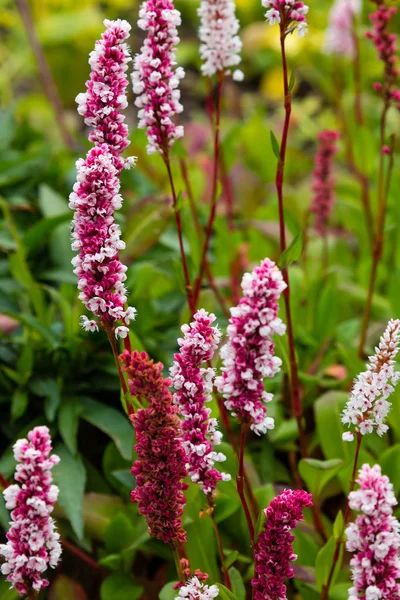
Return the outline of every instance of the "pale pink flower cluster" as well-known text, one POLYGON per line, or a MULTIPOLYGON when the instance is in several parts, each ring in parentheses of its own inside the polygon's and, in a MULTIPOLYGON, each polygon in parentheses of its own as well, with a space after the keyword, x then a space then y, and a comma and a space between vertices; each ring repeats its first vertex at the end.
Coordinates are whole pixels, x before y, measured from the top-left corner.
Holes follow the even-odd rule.
MULTIPOLYGON (((86 158, 77 160, 77 179, 70 197, 69 207, 75 211, 72 236, 72 249, 79 252, 72 261, 78 280, 79 297, 89 311, 99 318, 102 324, 113 329, 116 337, 127 338, 129 322, 135 318, 136 308, 126 307, 127 293, 124 283, 127 269, 119 260, 119 251, 126 246, 121 240, 119 226, 115 223, 114 212, 122 206, 119 177, 123 167, 128 168, 136 163, 134 158, 123 159, 120 155, 129 144, 127 126, 121 110, 127 107, 126 89, 128 82, 126 75, 127 65, 130 60, 128 47, 125 41, 129 37, 130 25, 122 20, 113 21, 105 20, 106 30, 90 55, 91 74, 86 86, 88 92, 77 95, 78 111, 85 119, 85 123, 94 128, 88 137, 95 145, 88 153, 86 158)), ((99 320, 81 316, 81 324, 85 331, 98 331, 99 320)))
MULTIPOLYGON (((106 143, 91 149, 86 158, 77 160, 77 180, 71 193, 69 207, 75 211, 72 238, 72 249, 80 251, 72 261, 74 271, 78 276, 79 297, 89 311, 100 318, 103 323, 113 325, 120 323, 114 330, 116 336, 126 337, 129 331, 128 326, 131 320, 135 319, 136 309, 132 307, 125 308, 127 293, 124 283, 127 268, 119 259, 119 251, 125 247, 125 243, 120 239, 120 229, 114 218, 114 211, 121 207, 122 198, 119 192, 120 186, 118 169, 115 165, 114 157, 106 143)), ((81 316, 81 324, 86 331, 98 331, 98 320, 90 320, 85 316, 81 316)))
POLYGON ((225 406, 243 422, 249 423, 251 429, 259 435, 274 427, 274 420, 266 416, 267 410, 265 404, 271 401, 273 396, 264 390, 264 378, 273 376, 279 372, 282 363, 280 359, 274 355, 274 344, 271 339, 274 334, 283 335, 286 327, 278 316, 278 300, 286 285, 278 268, 272 260, 266 259, 251 272, 244 275, 242 281, 243 296, 237 307, 231 308, 231 316, 227 330, 228 342, 221 350, 221 357, 223 362, 222 375, 216 379, 216 385, 225 399, 225 406))
POLYGON ((174 124, 174 116, 184 110, 180 100, 179 82, 186 75, 181 67, 176 68, 175 47, 179 41, 177 28, 181 23, 181 16, 171 0, 146 0, 140 7, 138 24, 139 28, 147 32, 147 36, 139 54, 134 58, 134 70, 132 74, 133 91, 137 96, 135 103, 138 108, 139 128, 147 130, 148 145, 147 150, 148 154, 159 153, 165 156, 175 141, 183 136, 183 126, 174 124))
POLYGON ((360 14, 362 6, 361 0, 336 0, 330 12, 329 16, 328 27, 326 31, 325 47, 326 53, 353 57, 355 52, 355 45, 353 31, 354 25, 353 23, 356 16, 360 14))
MULTIPOLYGON (((355 381, 351 394, 342 414, 342 423, 354 426, 355 430, 363 435, 371 433, 375 430, 381 437, 388 429, 385 420, 392 404, 387 399, 392 393, 400 377, 400 373, 394 371, 395 358, 399 350, 400 334, 400 320, 390 320, 386 329, 380 340, 374 356, 370 356, 366 371, 360 374, 355 381)), ((351 442, 354 438, 354 434, 350 431, 343 434, 343 440, 351 442)))
POLYGON ((76 98, 78 105, 78 113, 84 117, 85 124, 94 129, 89 135, 89 140, 97 145, 107 143, 110 151, 115 157, 115 166, 121 170, 124 166, 128 167, 135 163, 136 158, 123 159, 119 156, 130 143, 127 138, 128 130, 122 110, 126 109, 128 105, 126 93, 128 82, 126 75, 128 64, 131 60, 128 46, 125 41, 129 36, 131 28, 130 24, 124 20, 111 21, 106 19, 103 24, 107 27, 100 40, 96 41, 95 48, 90 54, 89 63, 91 67, 90 79, 86 82, 87 92, 78 94, 76 98))
MULTIPOLYGON (((201 42, 200 51, 200 55, 203 62, 201 68, 203 75, 210 77, 218 73, 231 74, 231 68, 237 66, 241 61, 240 52, 242 48, 242 43, 238 34, 240 27, 239 22, 235 14, 235 4, 233 0, 202 0, 198 12, 200 19, 199 37, 201 42)), ((243 81, 243 72, 237 69, 233 73, 233 79, 237 81, 243 81)))
POLYGON ((176 391, 174 395, 174 402, 178 407, 178 411, 183 420, 182 425, 183 442, 188 462, 187 466, 190 478, 193 482, 198 483, 205 495, 213 492, 219 480, 230 481, 230 475, 220 472, 214 468, 214 462, 222 462, 226 460, 225 455, 214 450, 214 446, 218 445, 221 441, 223 435, 217 429, 218 422, 216 418, 210 418, 211 409, 206 407, 206 403, 210 401, 215 373, 214 369, 210 367, 201 367, 210 361, 220 341, 221 334, 217 326, 211 326, 216 318, 214 314, 208 314, 203 308, 196 312, 190 325, 183 325, 182 330, 184 337, 178 339, 180 350, 175 356, 174 362, 170 370, 173 385, 176 391))
POLYGON ((60 460, 58 456, 50 454, 52 449, 48 427, 36 427, 28 433, 28 439, 19 439, 14 446, 14 456, 17 463, 15 478, 19 483, 8 486, 3 492, 7 509, 12 511, 10 528, 7 534, 8 544, 0 544, 0 554, 5 558, 0 570, 21 596, 27 594, 32 589, 38 592, 50 583, 41 576, 48 567, 56 567, 61 554, 60 536, 56 530, 54 521, 50 516, 58 497, 59 489, 52 482, 51 470, 60 460))
POLYGON ((400 524, 393 514, 393 508, 397 503, 393 490, 393 486, 387 476, 382 475, 380 466, 376 465, 371 468, 367 463, 360 469, 358 479, 359 489, 349 494, 349 504, 351 509, 362 512, 357 517, 355 523, 350 523, 346 529, 346 548, 350 552, 355 554, 350 563, 352 573, 353 587, 349 589, 349 600, 394 600, 400 597, 400 558, 399 554, 400 544, 400 524))
POLYGON ((270 25, 280 24, 280 27, 287 33, 294 30, 296 27, 299 37, 304 37, 308 30, 308 25, 306 19, 306 15, 308 14, 309 8, 304 2, 296 0, 261 0, 261 5, 268 9, 265 16, 270 25))
POLYGON ((180 587, 178 595, 175 600, 180 600, 184 599, 191 600, 212 600, 219 595, 219 588, 215 585, 210 586, 202 582, 194 575, 184 586, 180 587))

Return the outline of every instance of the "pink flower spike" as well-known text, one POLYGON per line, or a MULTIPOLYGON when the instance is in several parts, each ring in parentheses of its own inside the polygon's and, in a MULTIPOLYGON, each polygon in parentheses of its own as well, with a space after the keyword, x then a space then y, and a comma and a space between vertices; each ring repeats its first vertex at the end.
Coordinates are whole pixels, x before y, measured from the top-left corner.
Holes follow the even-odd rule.
POLYGON ((62 551, 54 521, 50 516, 58 497, 58 487, 52 484, 51 470, 60 460, 58 456, 50 454, 52 449, 51 440, 48 427, 43 426, 35 428, 27 434, 28 439, 19 439, 14 446, 14 456, 17 463, 15 479, 20 485, 12 484, 3 491, 7 509, 11 510, 11 525, 7 535, 8 543, 0 545, 0 553, 4 558, 1 568, 2 574, 7 575, 7 579, 22 597, 32 590, 37 592, 49 585, 48 580, 41 578, 47 567, 56 568, 62 551))
POLYGON ((314 183, 312 188, 313 192, 312 204, 310 209, 315 215, 315 221, 314 226, 319 235, 324 236, 326 232, 327 223, 332 211, 335 195, 334 191, 335 181, 332 172, 332 165, 334 156, 338 150, 336 142, 339 138, 339 132, 332 130, 325 130, 318 135, 318 150, 315 159, 315 168, 313 174, 314 183))
POLYGON ((198 483, 204 494, 211 494, 220 479, 226 481, 230 479, 230 475, 220 472, 214 468, 214 463, 226 460, 226 456, 214 450, 214 446, 220 443, 222 435, 217 429, 217 420, 210 417, 211 410, 204 405, 211 400, 211 395, 215 373, 214 369, 201 366, 210 361, 220 341, 221 335, 218 327, 212 326, 216 316, 208 313, 202 308, 195 313, 192 324, 182 326, 183 338, 177 339, 181 351, 176 354, 170 373, 175 390, 174 401, 182 418, 183 443, 186 451, 189 475, 192 481, 198 483))
POLYGON ((287 489, 272 500, 268 508, 264 511, 266 519, 263 530, 258 537, 255 549, 255 575, 252 581, 254 593, 254 600, 286 600, 286 593, 285 578, 291 578, 295 575, 289 561, 294 561, 297 557, 293 552, 292 544, 295 538, 289 531, 296 527, 297 522, 302 521, 304 508, 313 506, 311 494, 301 490, 294 490, 287 489))
MULTIPOLYGON (((399 350, 400 336, 400 320, 390 320, 386 329, 380 340, 374 356, 369 357, 369 363, 366 371, 360 374, 355 380, 351 394, 342 414, 342 423, 354 427, 355 432, 365 435, 376 431, 381 437, 388 429, 385 420, 392 404, 388 400, 400 378, 400 373, 394 370, 395 358, 399 350)), ((350 436, 346 431, 342 436, 344 441, 351 441, 355 438, 350 436)))
POLYGON ((131 495, 133 501, 138 504, 139 511, 146 519, 150 535, 159 539, 165 543, 179 543, 186 541, 186 533, 182 526, 182 516, 185 503, 184 491, 189 487, 183 480, 187 475, 185 451, 182 442, 182 434, 176 406, 172 404, 172 396, 168 388, 172 381, 163 378, 162 373, 163 365, 160 363, 154 364, 145 353, 131 352, 125 351, 120 357, 124 370, 128 375, 131 395, 136 397, 140 403, 147 402, 147 408, 139 409, 131 418, 135 430, 137 459, 132 467, 132 473, 136 478, 136 486, 131 495))
POLYGON ((259 436, 274 427, 274 420, 266 416, 267 410, 265 404, 272 400, 272 394, 267 393, 264 388, 264 378, 272 377, 278 373, 282 364, 280 359, 274 356, 274 344, 271 339, 274 334, 283 335, 286 327, 278 317, 278 300, 286 285, 277 266, 267 258, 251 272, 244 275, 242 281, 243 296, 237 307, 231 308, 231 316, 227 330, 228 342, 220 351, 223 364, 221 376, 216 379, 218 389, 225 399, 225 406, 242 422, 249 423, 251 429, 259 436))
POLYGON ((352 58, 355 53, 355 46, 353 32, 353 26, 354 18, 360 14, 362 7, 361 0, 336 0, 334 3, 329 15, 328 27, 326 32, 325 49, 328 54, 345 56, 352 58))
MULTIPOLYGON (((203 62, 201 69, 204 76, 211 77, 218 73, 230 74, 232 68, 238 65, 241 61, 240 52, 242 48, 242 43, 238 34, 240 26, 235 14, 235 4, 233 0, 202 0, 198 12, 201 22, 199 31, 199 35, 201 43, 200 50, 200 55, 203 62)), ((237 81, 243 81, 243 73, 239 70, 235 70, 233 74, 233 79, 237 81)))
POLYGON ((346 529, 346 549, 354 555, 350 562, 353 582, 353 587, 348 590, 349 600, 394 600, 400 597, 400 561, 399 557, 400 541, 400 523, 393 515, 393 508, 397 503, 393 490, 393 486, 387 476, 382 475, 380 466, 376 465, 371 468, 368 464, 364 464, 360 470, 358 479, 359 489, 349 493, 349 504, 351 509, 361 511, 354 523, 350 523, 346 529))
POLYGON ((175 600, 180 600, 184 599, 191 600, 211 600, 215 598, 219 595, 219 588, 215 585, 210 586, 205 584, 200 581, 198 577, 194 576, 187 581, 185 585, 180 587, 178 595, 175 600))
POLYGON ((291 32, 296 27, 299 36, 304 37, 308 30, 308 25, 306 19, 306 15, 308 14, 309 8, 304 2, 296 0, 261 0, 262 6, 268 9, 265 16, 270 25, 280 24, 281 28, 287 33, 291 32))
POLYGON ((175 115, 184 111, 180 101, 179 81, 184 77, 184 70, 180 67, 176 68, 175 47, 179 41, 177 28, 181 23, 180 12, 174 8, 173 0, 146 0, 140 7, 138 24, 139 28, 147 32, 147 36, 139 54, 134 58, 134 70, 132 74, 133 91, 137 96, 135 103, 138 108, 139 128, 147 130, 148 145, 147 150, 148 154, 159 153, 166 156, 169 149, 175 141, 183 136, 183 126, 176 125, 174 121, 175 115))
POLYGON ((114 157, 114 163, 119 173, 124 166, 135 164, 136 158, 132 157, 126 161, 119 156, 130 143, 128 139, 128 128, 125 122, 125 116, 120 112, 128 107, 126 89, 129 83, 126 74, 131 59, 128 46, 125 40, 129 37, 131 26, 126 20, 119 20, 111 21, 106 19, 104 23, 106 30, 102 35, 102 39, 97 41, 94 49, 90 54, 89 63, 91 67, 90 79, 86 82, 87 92, 78 94, 76 98, 78 105, 78 111, 84 118, 86 125, 94 129, 89 135, 89 140, 96 145, 107 144, 114 157))

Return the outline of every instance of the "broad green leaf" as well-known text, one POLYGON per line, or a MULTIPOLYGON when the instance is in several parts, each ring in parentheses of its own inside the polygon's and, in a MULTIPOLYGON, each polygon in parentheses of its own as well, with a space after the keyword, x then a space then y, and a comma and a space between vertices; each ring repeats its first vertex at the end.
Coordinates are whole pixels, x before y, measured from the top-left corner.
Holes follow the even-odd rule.
POLYGON ((327 459, 339 458, 345 460, 348 458, 349 452, 345 442, 342 441, 342 435, 344 431, 340 418, 341 411, 348 398, 347 392, 332 391, 326 393, 315 401, 315 410, 318 438, 324 454, 327 459))
POLYGON ((186 549, 190 563, 194 565, 202 571, 208 573, 210 581, 215 582, 219 580, 219 570, 217 565, 215 535, 210 517, 205 516, 186 526, 187 534, 187 538, 186 549))
POLYGON ((16 388, 12 396, 11 403, 11 421, 14 421, 23 416, 28 406, 28 395, 26 391, 22 389, 16 388))
POLYGON ((61 401, 60 390, 57 381, 53 378, 45 377, 47 378, 36 378, 30 382, 30 389, 37 396, 45 398, 45 414, 48 421, 53 422, 56 416, 57 411, 61 401))
POLYGON ((333 534, 334 538, 336 541, 340 539, 342 539, 344 532, 344 527, 345 527, 343 514, 341 510, 340 509, 336 517, 333 528, 333 534))
POLYGON ((379 458, 379 462, 382 468, 383 473, 388 476, 390 480, 394 487, 395 494, 397 495, 400 489, 400 471, 399 467, 400 461, 400 444, 395 444, 395 445, 385 450, 379 458))
POLYGON ((58 226, 71 221, 71 213, 66 213, 42 219, 39 221, 26 232, 22 239, 22 243, 28 253, 33 250, 36 250, 48 241, 48 237, 58 226))
POLYGON ((141 595, 144 589, 135 584, 133 580, 129 575, 125 575, 121 573, 116 573, 107 577, 102 584, 100 594, 101 600, 137 600, 141 595))
POLYGON ((83 539, 83 503, 86 478, 86 472, 80 456, 73 456, 65 445, 60 444, 55 448, 55 452, 60 458, 60 463, 53 468, 54 479, 60 490, 59 503, 64 510, 78 539, 83 539))
MULTIPOLYGON (((63 268, 70 268, 72 258, 74 254, 71 249, 70 236, 70 227, 68 223, 58 225, 57 229, 50 232, 50 247, 53 260, 58 267, 63 268)), ((60 194, 45 184, 42 184, 39 189, 39 205, 44 217, 49 218, 57 217, 61 215, 65 216, 68 211, 68 206, 67 199, 62 197, 60 194)))
POLYGON ((133 448, 133 429, 127 418, 120 412, 113 408, 87 397, 80 397, 83 409, 82 417, 90 423, 104 432, 114 441, 123 458, 131 461, 133 448))
POLYGON ((280 255, 279 260, 279 264, 280 268, 286 268, 295 262, 299 260, 302 254, 303 250, 304 242, 303 233, 299 232, 298 234, 294 236, 291 242, 284 252, 280 255))
POLYGON ((72 454, 76 454, 77 450, 77 435, 79 423, 79 419, 83 409, 82 405, 77 398, 69 398, 67 399, 63 399, 58 414, 58 426, 62 437, 66 445, 72 454))
MULTIPOLYGON (((318 553, 315 566, 316 580, 318 589, 321 590, 323 586, 327 582, 332 565, 336 548, 336 541, 332 536, 318 553)), ((343 543, 340 548, 339 558, 336 562, 332 583, 334 583, 340 570, 342 561, 343 551, 343 543)))
MULTIPOLYGON (((5 502, 2 492, 0 495, 0 526, 5 530, 3 531, 7 531, 8 527, 9 527, 10 517, 9 511, 5 508, 5 502)), ((1 600, 1 595, 0 598, 1 600)))
POLYGON ((311 458, 306 458, 299 461, 299 471, 301 476, 306 483, 309 490, 312 494, 318 497, 327 483, 337 474, 343 465, 343 461, 340 459, 332 459, 324 461, 311 458))
POLYGON ((235 551, 233 551, 226 557, 224 562, 223 565, 224 567, 229 568, 237 559, 239 555, 239 553, 236 549, 235 551))
POLYGON ((5 578, 1 578, 0 583, 0 600, 16 600, 20 597, 18 593, 15 589, 10 587, 10 583, 5 580, 5 578))
POLYGON ((221 600, 238 600, 237 596, 226 587, 220 583, 216 584, 219 590, 219 594, 218 598, 221 600))
POLYGON ((175 600, 177 596, 177 590, 173 587, 179 582, 175 581, 173 582, 168 582, 168 583, 164 585, 159 594, 159 600, 175 600))
POLYGON ((115 554, 118 553, 131 544, 136 536, 132 523, 124 513, 118 513, 109 524, 105 532, 105 544, 107 552, 111 554, 115 554))
POLYGON ((246 600, 246 589, 241 575, 239 571, 234 567, 229 567, 229 575, 232 587, 232 591, 237 600, 246 600))
POLYGON ((110 523, 116 514, 124 509, 124 503, 122 499, 115 495, 95 493, 92 492, 85 495, 84 500, 83 509, 85 528, 88 535, 95 540, 100 542, 104 542, 104 535, 110 523))
POLYGON ((59 343, 59 339, 57 335, 48 327, 42 324, 37 318, 32 315, 28 313, 19 313, 11 311, 7 311, 7 314, 18 321, 22 324, 28 327, 33 331, 39 334, 40 337, 47 342, 52 349, 58 348, 59 343))

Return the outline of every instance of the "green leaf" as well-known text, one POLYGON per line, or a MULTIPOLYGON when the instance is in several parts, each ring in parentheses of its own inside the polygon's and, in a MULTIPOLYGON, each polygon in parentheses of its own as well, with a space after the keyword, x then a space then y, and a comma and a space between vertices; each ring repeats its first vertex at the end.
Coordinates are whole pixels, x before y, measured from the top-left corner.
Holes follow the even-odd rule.
POLYGON ((111 570, 115 571, 119 571, 123 570, 122 558, 120 554, 110 554, 101 559, 99 562, 101 565, 111 570))
POLYGON ((14 588, 10 588, 10 583, 5 580, 6 579, 1 579, 0 582, 0 599, 3 600, 16 600, 20 597, 18 593, 14 588))
POLYGON ((84 514, 85 529, 88 535, 95 540, 100 542, 104 542, 104 535, 110 523, 116 514, 124 510, 124 503, 122 499, 115 495, 103 494, 91 492, 85 495, 83 508, 84 514))
POLYGON ((390 480, 394 487, 395 494, 397 495, 400 490, 400 471, 399 467, 400 461, 400 444, 395 444, 395 445, 385 450, 380 457, 379 462, 382 468, 383 473, 388 476, 390 480))
POLYGON ((216 584, 219 590, 219 594, 218 598, 222 600, 238 600, 237 596, 227 588, 223 585, 220 583, 216 584))
POLYGON ((133 448, 133 429, 126 417, 114 408, 107 406, 87 397, 80 397, 83 408, 82 417, 87 421, 108 435, 115 443, 123 458, 131 461, 133 448))
POLYGON ((239 553, 236 549, 235 551, 233 551, 226 557, 224 562, 223 565, 224 567, 229 568, 237 559, 239 555, 239 553))
MULTIPOLYGON (((61 268, 71 268, 71 260, 74 254, 71 249, 70 236, 70 227, 68 223, 58 224, 57 229, 50 232, 50 248, 53 260, 56 265, 61 268)), ((68 205, 67 200, 47 185, 43 183, 39 188, 39 205, 44 217, 49 218, 59 217, 61 215, 65 218, 65 216, 68 211, 68 205)))
POLYGON ((61 402, 60 390, 57 381, 53 378, 37 378, 30 382, 30 389, 37 396, 45 398, 45 414, 48 421, 53 422, 55 418, 58 408, 61 402))
POLYGON ((78 539, 83 539, 83 505, 86 477, 86 472, 80 456, 73 456, 65 445, 60 444, 55 448, 55 452, 60 458, 59 464, 54 467, 53 471, 54 479, 60 490, 59 503, 64 510, 78 539))
POLYGON ((108 526, 105 532, 105 544, 107 552, 111 554, 117 554, 125 548, 132 544, 136 536, 132 523, 123 513, 118 513, 108 526))
MULTIPOLYGON (((332 536, 319 552, 316 561, 315 569, 317 586, 320 591, 324 585, 325 585, 328 579, 333 562, 336 546, 336 541, 332 536)), ((343 551, 343 545, 342 543, 339 559, 336 563, 334 573, 332 580, 332 583, 334 583, 340 570, 342 561, 343 551)))
POLYGON ((217 581, 219 577, 219 570, 217 565, 216 554, 215 534, 212 524, 211 519, 206 517, 200 518, 198 517, 196 521, 186 526, 187 534, 187 538, 186 549, 190 563, 194 565, 202 571, 208 573, 210 581, 217 581))
POLYGON ((27 313, 18 313, 11 311, 5 311, 8 315, 15 319, 22 324, 28 327, 32 330, 37 332, 49 345, 53 349, 57 348, 59 344, 59 339, 57 335, 48 327, 44 326, 36 317, 27 313))
POLYGON ((65 213, 52 217, 44 218, 39 221, 26 232, 22 239, 22 243, 27 251, 28 252, 37 249, 46 243, 50 234, 60 225, 71 221, 71 213, 65 213))
POLYGON ((270 134, 271 144, 273 152, 278 161, 280 160, 280 147, 277 139, 273 131, 271 129, 270 134))
POLYGON ((290 76, 289 85, 288 83, 289 92, 291 92, 295 84, 295 75, 294 71, 292 71, 290 76))
POLYGON ((287 268, 291 264, 299 260, 303 252, 304 240, 303 234, 304 233, 300 232, 296 235, 295 235, 291 242, 284 252, 280 256, 278 265, 279 264, 280 268, 287 268))
MULTIPOLYGON (((5 508, 5 502, 3 494, 0 494, 0 526, 5 530, 3 531, 7 531, 9 527, 10 517, 9 511, 5 508)), ((0 598, 1 600, 1 595, 0 598)))
POLYGON ((168 582, 168 583, 164 585, 159 594, 159 600, 175 600, 177 596, 177 590, 173 587, 179 582, 175 581, 173 582, 168 582))
POLYGON ((239 600, 246 600, 246 589, 241 575, 239 571, 234 567, 229 567, 229 575, 232 587, 232 591, 235 597, 239 600))
POLYGON ((80 415, 82 414, 83 408, 79 400, 75 398, 67 399, 62 401, 60 409, 58 413, 58 426, 62 437, 66 445, 72 454, 76 454, 77 450, 77 435, 80 415))
POLYGON ((324 454, 327 459, 339 458, 346 460, 349 454, 349 450, 345 442, 342 441, 342 434, 344 430, 340 418, 341 411, 348 398, 347 393, 341 392, 331 391, 318 398, 315 404, 315 410, 318 438, 324 454))
POLYGON ((11 401, 11 420, 12 422, 16 420, 25 414, 28 404, 28 395, 26 391, 18 388, 14 392, 11 401))
POLYGON ((342 459, 331 459, 325 461, 309 458, 299 460, 299 473, 306 483, 308 488, 312 494, 318 497, 327 483, 339 472, 343 464, 342 459))
POLYGON ((345 526, 343 514, 341 510, 340 509, 336 517, 333 528, 333 535, 335 540, 338 541, 336 540, 342 539, 344 532, 344 528, 345 526))
POLYGON ((140 596, 142 594, 143 588, 136 585, 130 576, 120 573, 116 573, 107 577, 102 584, 100 594, 101 600, 137 600, 140 596))

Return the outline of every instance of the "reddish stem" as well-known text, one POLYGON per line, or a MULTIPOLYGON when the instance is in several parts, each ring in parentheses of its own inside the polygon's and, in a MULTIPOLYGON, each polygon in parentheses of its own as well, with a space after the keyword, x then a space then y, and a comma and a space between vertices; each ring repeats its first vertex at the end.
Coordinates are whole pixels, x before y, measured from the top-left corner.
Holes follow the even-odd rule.
MULTIPOLYGON (((321 595, 321 600, 328 600, 329 591, 333 578, 336 566, 339 559, 343 536, 341 534, 337 540, 334 554, 327 582, 322 588, 321 595)), ((355 455, 352 473, 350 483, 350 492, 354 491, 357 470, 362 437, 361 433, 357 433, 357 442, 355 455)), ((349 521, 350 515, 349 495, 346 501, 346 506, 344 516, 344 526, 346 527, 349 521)))
POLYGON ((134 409, 130 402, 127 400, 126 396, 129 391, 121 366, 117 347, 112 328, 108 322, 104 321, 103 326, 105 330, 112 349, 113 354, 119 377, 122 391, 123 391, 126 409, 129 416, 134 414, 134 409))
POLYGON ((353 14, 352 36, 354 48, 353 65, 354 87, 355 94, 354 95, 354 110, 356 123, 359 125, 363 125, 363 120, 362 99, 361 95, 362 93, 361 76, 360 53, 360 45, 359 40, 356 29, 356 18, 353 14))
POLYGON ((163 156, 167 171, 173 200, 173 207, 178 235, 181 258, 183 268, 185 284, 185 288, 189 307, 193 314, 195 311, 196 303, 194 300, 192 293, 192 288, 184 249, 182 225, 179 207, 178 208, 177 197, 174 183, 171 168, 168 154, 164 153, 163 156))
MULTIPOLYGON (((285 118, 280 149, 280 158, 278 162, 276 177, 276 186, 278 198, 280 238, 280 248, 282 254, 286 249, 286 237, 283 193, 284 171, 288 136, 291 112, 291 94, 289 89, 288 72, 285 48, 285 22, 282 21, 280 27, 280 39, 283 70, 285 118)), ((292 411, 296 419, 299 435, 300 449, 303 457, 307 457, 307 445, 302 422, 302 405, 295 348, 290 302, 290 289, 289 276, 287 267, 283 267, 282 272, 283 278, 287 286, 283 293, 286 314, 291 380, 292 411)))
POLYGON ((74 149, 74 141, 65 124, 64 113, 62 103, 51 72, 44 53, 36 34, 31 11, 27 0, 15 0, 25 27, 26 32, 36 60, 46 95, 51 105, 65 146, 72 150, 74 149))
POLYGON ((211 200, 210 213, 205 235, 205 240, 203 246, 199 273, 194 288, 193 303, 196 308, 201 288, 202 282, 206 268, 207 258, 207 254, 209 247, 213 226, 216 214, 217 202, 218 180, 220 149, 220 127, 221 105, 221 99, 223 79, 223 72, 218 74, 217 92, 216 96, 215 115, 214 150, 214 157, 213 174, 211 200))
POLYGON ((243 423, 241 427, 240 445, 239 458, 239 468, 237 478, 237 488, 238 492, 244 511, 247 523, 251 541, 252 545, 254 544, 254 527, 244 491, 244 451, 246 436, 248 429, 248 425, 243 423))
POLYGON ((79 548, 74 545, 68 541, 63 539, 61 542, 64 548, 73 554, 92 569, 102 571, 105 569, 100 565, 92 558, 79 548))

